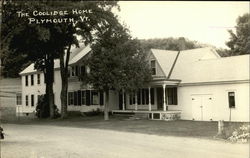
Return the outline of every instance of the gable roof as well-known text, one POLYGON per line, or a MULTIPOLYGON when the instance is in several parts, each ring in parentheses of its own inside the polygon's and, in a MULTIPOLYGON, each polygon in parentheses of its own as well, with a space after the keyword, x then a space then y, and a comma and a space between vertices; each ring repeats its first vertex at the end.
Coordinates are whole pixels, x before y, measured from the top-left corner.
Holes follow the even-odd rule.
POLYGON ((245 80, 249 80, 249 55, 245 55, 228 57, 220 57, 215 50, 209 47, 201 48, 188 50, 180 51, 179 56, 177 51, 158 50, 154 49, 150 50, 155 57, 166 76, 170 80, 181 80, 181 84, 189 83, 212 82, 232 81, 245 80), (176 62, 173 60, 176 59, 176 62))
POLYGON ((163 71, 163 73, 165 74, 166 78, 170 72, 176 58, 178 53, 177 51, 162 50, 156 49, 151 49, 151 51, 153 55, 157 61, 163 71))
POLYGON ((168 78, 169 78, 171 74, 175 72, 176 68, 176 67, 180 67, 180 66, 184 68, 190 63, 194 62, 195 61, 209 59, 216 58, 220 58, 216 51, 209 47, 205 47, 207 48, 200 48, 188 50, 180 51, 180 53, 177 52, 179 51, 160 50, 158 49, 151 49, 151 51, 153 55, 156 59, 164 73, 167 79, 168 78))
MULTIPOLYGON (((75 49, 77 50, 74 50, 78 52, 74 54, 76 55, 72 56, 72 57, 69 61, 69 65, 71 65, 77 63, 79 61, 87 54, 91 51, 91 48, 89 44, 88 46, 87 46, 82 49, 75 49)), ((72 52, 74 51, 73 49, 72 52)))
MULTIPOLYGON (((91 49, 89 45, 88 46, 84 46, 83 43, 81 46, 80 44, 80 48, 75 47, 71 49, 71 52, 69 61, 69 65, 71 65, 77 63, 79 61, 87 54, 91 51, 91 49)), ((34 73, 38 71, 34 68, 34 63, 31 64, 18 74, 21 75, 28 74, 30 73, 34 73)), ((54 62, 54 69, 56 69, 60 68, 60 61, 59 59, 55 59, 54 62)))
POLYGON ((221 58, 204 60, 200 60, 189 63, 183 63, 183 66, 180 59, 179 63, 176 66, 172 75, 171 74, 171 79, 181 79, 181 83, 190 83, 211 82, 233 81, 245 80, 249 80, 249 55, 243 55, 239 56, 225 57, 221 58))

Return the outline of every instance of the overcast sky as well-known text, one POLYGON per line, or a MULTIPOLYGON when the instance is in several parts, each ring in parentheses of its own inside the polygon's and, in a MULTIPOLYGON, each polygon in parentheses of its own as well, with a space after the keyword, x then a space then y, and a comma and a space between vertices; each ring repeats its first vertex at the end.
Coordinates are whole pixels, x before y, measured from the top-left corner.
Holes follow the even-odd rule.
POLYGON ((195 40, 200 42, 209 44, 213 45, 217 47, 227 48, 224 42, 229 40, 229 35, 227 31, 229 29, 234 29, 236 22, 237 17, 249 12, 249 2, 186 2, 154 1, 121 1, 119 3, 121 10, 118 14, 122 23, 123 21, 129 28, 133 37, 136 37, 140 39, 156 38, 179 37, 185 37, 191 40, 195 40))

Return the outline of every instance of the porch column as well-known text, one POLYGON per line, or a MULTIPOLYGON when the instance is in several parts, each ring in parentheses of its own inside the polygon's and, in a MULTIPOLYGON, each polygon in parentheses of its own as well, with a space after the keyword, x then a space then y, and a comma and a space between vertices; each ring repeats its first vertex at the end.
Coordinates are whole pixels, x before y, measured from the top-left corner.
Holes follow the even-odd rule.
POLYGON ((125 110, 125 102, 126 96, 124 90, 122 93, 123 99, 122 106, 122 110, 125 110))
POLYGON ((135 110, 138 110, 138 106, 137 93, 135 92, 134 96, 135 94, 135 110))
POLYGON ((166 98, 165 89, 166 85, 164 83, 163 86, 163 110, 166 111, 166 99, 165 96, 166 98))
POLYGON ((148 87, 149 93, 148 91, 149 97, 149 111, 153 110, 152 109, 151 104, 151 96, 150 87, 148 87))

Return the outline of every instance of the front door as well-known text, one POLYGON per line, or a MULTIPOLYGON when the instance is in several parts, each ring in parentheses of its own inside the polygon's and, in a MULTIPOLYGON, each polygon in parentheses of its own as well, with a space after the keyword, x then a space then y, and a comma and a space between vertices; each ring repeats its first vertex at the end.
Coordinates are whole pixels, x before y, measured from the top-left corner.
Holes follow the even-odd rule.
POLYGON ((200 95, 193 95, 191 96, 192 102, 192 111, 193 119, 196 120, 201 120, 208 121, 213 119, 212 102, 212 95, 202 94, 200 95))
POLYGON ((157 110, 163 110, 163 88, 156 88, 157 96, 157 110))

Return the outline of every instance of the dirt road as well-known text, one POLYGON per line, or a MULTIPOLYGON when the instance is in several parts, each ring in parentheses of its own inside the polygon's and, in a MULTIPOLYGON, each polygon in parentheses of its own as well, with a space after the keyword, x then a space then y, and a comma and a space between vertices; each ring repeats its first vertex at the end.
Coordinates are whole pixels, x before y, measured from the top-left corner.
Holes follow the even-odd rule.
POLYGON ((158 136, 134 133, 118 132, 114 131, 80 128, 61 127, 53 126, 20 125, 8 124, 3 125, 6 135, 6 139, 1 142, 1 157, 4 158, 249 158, 249 145, 245 144, 233 144, 219 141, 191 138, 158 136))

